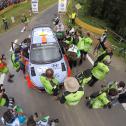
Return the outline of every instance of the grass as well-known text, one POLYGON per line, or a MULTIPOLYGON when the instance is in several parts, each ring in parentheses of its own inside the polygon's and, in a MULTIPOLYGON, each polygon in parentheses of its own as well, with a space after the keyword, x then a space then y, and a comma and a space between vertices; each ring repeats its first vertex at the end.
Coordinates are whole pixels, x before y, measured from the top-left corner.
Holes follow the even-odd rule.
MULTIPOLYGON (((23 13, 27 15, 29 19, 31 18, 29 14, 29 11, 31 7, 31 2, 29 1, 30 2, 15 5, 13 9, 10 9, 10 10, 6 12, 2 15, 0 15, 0 33, 3 32, 4 32, 3 24, 2 21, 2 17, 3 15, 7 18, 9 23, 9 27, 11 28, 15 26, 16 25, 21 23, 21 18, 20 20, 22 13, 23 15, 23 13), (11 21, 11 16, 15 17, 15 20, 16 22, 12 24, 11 21)), ((45 9, 49 6, 52 5, 52 4, 57 2, 57 0, 39 0, 39 11, 41 11, 45 9)))

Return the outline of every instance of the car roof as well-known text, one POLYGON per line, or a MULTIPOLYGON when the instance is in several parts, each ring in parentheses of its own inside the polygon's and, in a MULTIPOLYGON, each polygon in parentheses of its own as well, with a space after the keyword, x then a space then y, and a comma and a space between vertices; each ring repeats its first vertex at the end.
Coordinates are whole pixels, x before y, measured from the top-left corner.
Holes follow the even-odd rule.
POLYGON ((47 38, 46 39, 46 43, 56 43, 57 41, 57 40, 54 33, 50 27, 35 27, 34 29, 33 27, 32 34, 32 42, 30 43, 35 44, 41 43, 42 45, 43 41, 43 37, 47 38))

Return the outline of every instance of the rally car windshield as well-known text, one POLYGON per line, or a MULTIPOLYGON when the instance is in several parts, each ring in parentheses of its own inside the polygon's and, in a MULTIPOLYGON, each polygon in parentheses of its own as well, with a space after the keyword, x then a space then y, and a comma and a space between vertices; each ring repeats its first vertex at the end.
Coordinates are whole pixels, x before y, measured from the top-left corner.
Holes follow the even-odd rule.
POLYGON ((56 44, 53 44, 49 45, 41 45, 37 46, 35 45, 31 47, 30 55, 30 59, 31 63, 38 64, 50 63, 55 62, 61 59, 62 57, 62 55, 58 45, 56 44))

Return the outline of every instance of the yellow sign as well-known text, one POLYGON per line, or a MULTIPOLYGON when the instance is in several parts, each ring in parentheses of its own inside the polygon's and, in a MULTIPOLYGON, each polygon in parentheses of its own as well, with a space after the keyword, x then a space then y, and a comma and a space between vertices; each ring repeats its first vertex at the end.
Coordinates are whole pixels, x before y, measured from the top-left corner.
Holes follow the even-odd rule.
POLYGON ((77 10, 81 9, 82 6, 78 3, 78 4, 75 5, 75 6, 77 10))

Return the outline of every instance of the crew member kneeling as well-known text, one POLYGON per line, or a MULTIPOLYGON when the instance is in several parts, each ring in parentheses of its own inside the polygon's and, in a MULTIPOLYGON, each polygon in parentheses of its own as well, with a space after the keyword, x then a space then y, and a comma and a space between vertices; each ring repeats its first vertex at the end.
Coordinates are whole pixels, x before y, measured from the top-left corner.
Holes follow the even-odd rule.
POLYGON ((40 80, 47 93, 51 95, 57 96, 59 93, 59 84, 58 80, 54 77, 54 71, 51 69, 47 69, 45 73, 40 76, 40 80))
POLYGON ((65 90, 60 100, 60 102, 61 104, 66 103, 69 105, 77 105, 80 101, 84 95, 84 90, 83 89, 79 84, 76 78, 72 77, 67 77, 69 78, 66 78, 64 82, 64 86, 65 90))

